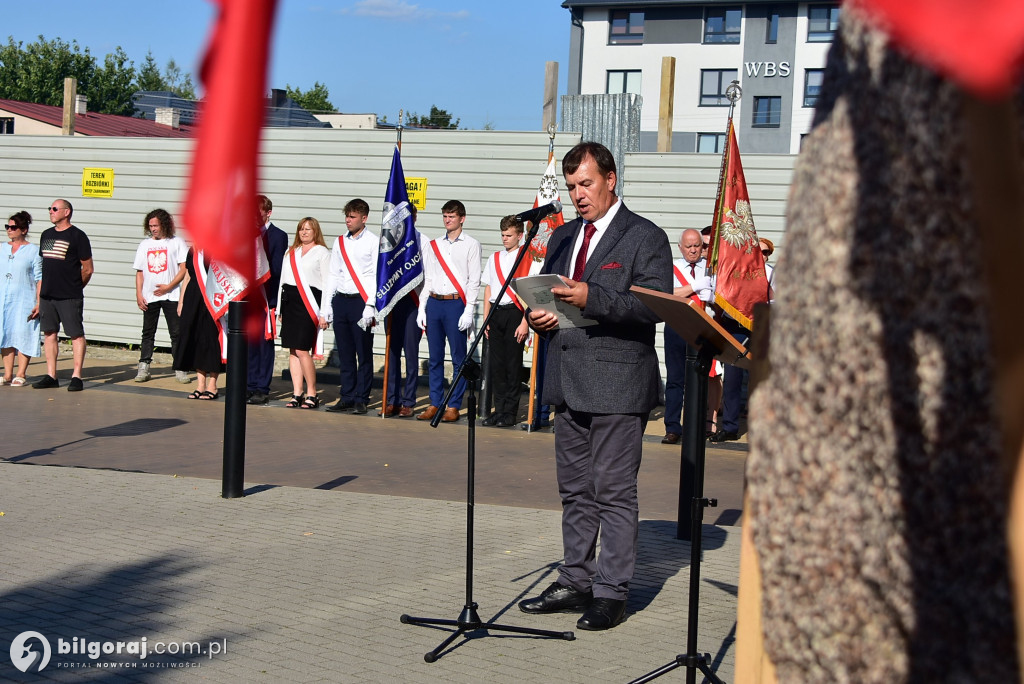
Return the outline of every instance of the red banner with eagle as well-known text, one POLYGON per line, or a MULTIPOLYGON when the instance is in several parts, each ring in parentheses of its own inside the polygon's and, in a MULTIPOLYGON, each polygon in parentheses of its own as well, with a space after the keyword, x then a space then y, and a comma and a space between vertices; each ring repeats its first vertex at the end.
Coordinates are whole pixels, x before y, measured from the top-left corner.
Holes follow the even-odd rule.
POLYGON ((716 203, 708 262, 708 273, 716 276, 715 303, 747 329, 753 329, 753 309, 755 304, 769 301, 769 285, 750 206, 750 202, 733 125, 730 120, 723 162, 721 183, 716 203))

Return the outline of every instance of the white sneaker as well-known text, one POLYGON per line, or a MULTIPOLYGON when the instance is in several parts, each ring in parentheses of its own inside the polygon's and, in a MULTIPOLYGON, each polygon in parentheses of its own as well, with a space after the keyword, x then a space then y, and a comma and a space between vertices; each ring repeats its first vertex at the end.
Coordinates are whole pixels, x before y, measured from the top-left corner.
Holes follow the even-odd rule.
POLYGON ((177 382, 183 384, 187 384, 191 382, 187 372, 178 370, 179 371, 175 371, 175 378, 177 382))
POLYGON ((138 371, 134 381, 139 383, 148 381, 151 377, 150 372, 150 364, 141 361, 138 365, 138 371))

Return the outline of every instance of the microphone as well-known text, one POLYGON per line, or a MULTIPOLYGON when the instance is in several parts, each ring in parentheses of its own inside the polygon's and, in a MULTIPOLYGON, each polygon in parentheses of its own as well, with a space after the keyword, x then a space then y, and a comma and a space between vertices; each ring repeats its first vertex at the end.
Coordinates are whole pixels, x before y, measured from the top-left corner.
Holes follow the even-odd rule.
POLYGON ((562 209, 562 205, 560 201, 556 200, 548 204, 544 205, 519 213, 515 217, 518 221, 529 222, 536 224, 542 219, 549 215, 559 213, 562 209))

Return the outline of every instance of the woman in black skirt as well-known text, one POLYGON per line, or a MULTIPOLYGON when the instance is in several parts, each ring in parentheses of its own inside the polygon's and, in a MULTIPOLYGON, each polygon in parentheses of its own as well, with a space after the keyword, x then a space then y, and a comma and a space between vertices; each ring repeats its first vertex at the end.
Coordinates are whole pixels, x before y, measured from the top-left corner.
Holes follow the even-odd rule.
POLYGON ((293 243, 284 258, 279 299, 281 323, 281 346, 290 349, 289 367, 293 385, 293 397, 284 405, 288 408, 317 409, 320 403, 317 394, 314 360, 311 352, 322 356, 322 348, 316 349, 318 336, 327 325, 324 315, 319 309, 322 298, 322 291, 327 282, 331 254, 326 246, 319 223, 316 218, 306 217, 299 221, 293 243))
POLYGON ((219 328, 208 309, 198 282, 194 249, 190 249, 186 258, 186 276, 181 285, 182 293, 178 306, 180 324, 178 345, 173 360, 173 370, 178 371, 196 371, 198 388, 186 397, 189 399, 212 401, 218 398, 217 380, 224 367, 222 363, 219 328))

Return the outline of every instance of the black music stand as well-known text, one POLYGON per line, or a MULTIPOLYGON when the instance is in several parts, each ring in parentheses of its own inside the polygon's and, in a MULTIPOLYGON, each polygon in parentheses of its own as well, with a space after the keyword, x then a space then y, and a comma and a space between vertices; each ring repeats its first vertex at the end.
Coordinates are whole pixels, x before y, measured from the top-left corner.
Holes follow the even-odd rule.
MULTIPOLYGON (((468 432, 466 558, 466 599, 461 613, 457 620, 434 618, 414 617, 407 614, 401 615, 400 621, 404 624, 451 626, 457 628, 433 650, 424 655, 424 660, 429 663, 435 662, 443 650, 463 633, 475 631, 501 631, 574 641, 575 636, 573 631, 562 632, 505 625, 481 621, 478 612, 478 605, 473 599, 473 564, 475 485, 475 447, 476 393, 480 375, 480 364, 473 359, 473 354, 484 337, 484 332, 496 307, 492 307, 481 325, 480 331, 468 349, 464 360, 453 376, 451 384, 430 424, 434 429, 439 425, 443 413, 460 378, 465 378, 467 385, 467 408, 468 432)), ((513 266, 496 297, 499 303, 538 229, 535 225, 529 232, 513 266)))
POLYGON ((673 661, 631 682, 635 684, 650 681, 679 667, 686 667, 686 684, 695 684, 698 669, 713 684, 725 684, 710 669, 710 655, 697 653, 697 638, 699 611, 700 569, 702 549, 702 521, 704 508, 717 506, 717 500, 703 497, 706 440, 704 433, 704 423, 707 410, 708 372, 715 359, 743 368, 748 365, 747 350, 707 314, 702 307, 689 299, 634 286, 630 290, 688 343, 686 359, 682 451, 677 529, 677 538, 690 541, 691 547, 686 653, 678 655, 673 661))

